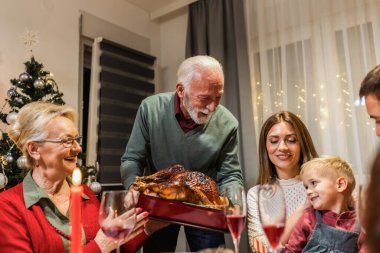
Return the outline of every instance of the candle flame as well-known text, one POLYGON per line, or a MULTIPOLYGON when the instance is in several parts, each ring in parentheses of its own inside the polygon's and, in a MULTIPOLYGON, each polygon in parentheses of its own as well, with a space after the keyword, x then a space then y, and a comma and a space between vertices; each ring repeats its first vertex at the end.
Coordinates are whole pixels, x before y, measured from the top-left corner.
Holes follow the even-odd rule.
POLYGON ((74 185, 80 185, 81 183, 81 181, 82 177, 81 172, 79 168, 75 168, 73 172, 72 179, 73 186, 74 185))

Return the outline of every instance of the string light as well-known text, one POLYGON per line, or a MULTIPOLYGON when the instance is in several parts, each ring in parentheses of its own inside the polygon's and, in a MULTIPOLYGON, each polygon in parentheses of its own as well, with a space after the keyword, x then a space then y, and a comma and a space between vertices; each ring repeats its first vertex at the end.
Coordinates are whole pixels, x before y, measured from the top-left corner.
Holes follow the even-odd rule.
MULTIPOLYGON (((308 105, 308 96, 318 99, 317 104, 319 104, 319 109, 313 120, 319 123, 319 127, 322 131, 328 128, 327 120, 329 120, 329 106, 326 104, 335 103, 329 98, 323 96, 330 91, 330 87, 325 92, 326 86, 322 81, 319 85, 319 91, 307 93, 306 84, 301 80, 291 84, 293 87, 293 93, 290 88, 291 94, 297 94, 296 104, 293 103, 293 107, 295 111, 295 114, 301 118, 304 113, 306 113, 306 109, 305 105, 308 105)), ((264 100, 265 98, 263 92, 256 96, 256 106, 261 106, 264 114, 270 113, 276 110, 283 109, 287 110, 289 108, 283 108, 286 98, 290 101, 293 99, 287 95, 282 88, 282 82, 277 83, 272 80, 273 82, 262 83, 258 80, 255 85, 266 86, 270 88, 269 93, 270 98, 272 99, 270 103, 273 107, 264 106, 264 100)), ((341 87, 340 90, 341 94, 336 97, 336 103, 342 104, 343 108, 346 112, 343 119, 339 124, 341 126, 351 127, 351 122, 353 115, 353 106, 360 106, 365 104, 364 98, 358 99, 351 101, 351 94, 348 88, 346 75, 343 73, 336 74, 337 81, 341 87)), ((258 122, 259 117, 254 119, 258 122)))
POLYGON ((305 103, 306 103, 306 101, 303 97, 299 96, 298 98, 300 102, 305 103))

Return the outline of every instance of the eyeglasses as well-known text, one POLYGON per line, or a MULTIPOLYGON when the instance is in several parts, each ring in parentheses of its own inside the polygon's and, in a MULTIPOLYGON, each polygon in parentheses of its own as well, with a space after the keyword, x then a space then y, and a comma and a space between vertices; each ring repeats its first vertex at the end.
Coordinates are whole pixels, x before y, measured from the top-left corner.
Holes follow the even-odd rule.
POLYGON ((73 147, 74 141, 80 146, 82 145, 82 136, 76 136, 78 137, 73 137, 55 138, 49 138, 41 140, 37 140, 36 142, 40 142, 41 143, 46 142, 61 143, 64 147, 69 148, 73 147))

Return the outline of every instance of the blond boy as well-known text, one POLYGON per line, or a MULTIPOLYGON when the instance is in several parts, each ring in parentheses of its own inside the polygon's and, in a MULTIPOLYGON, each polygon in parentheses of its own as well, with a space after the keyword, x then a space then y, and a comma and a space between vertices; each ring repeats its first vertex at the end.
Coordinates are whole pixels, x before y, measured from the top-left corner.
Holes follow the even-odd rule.
POLYGON ((364 237, 360 230, 360 226, 356 218, 356 212, 352 206, 352 193, 355 187, 355 179, 353 174, 351 165, 347 162, 338 157, 326 157, 322 158, 316 158, 302 165, 300 175, 307 192, 307 196, 311 206, 307 208, 295 227, 285 248, 285 252, 338 252, 351 253, 362 252, 362 245, 364 237))

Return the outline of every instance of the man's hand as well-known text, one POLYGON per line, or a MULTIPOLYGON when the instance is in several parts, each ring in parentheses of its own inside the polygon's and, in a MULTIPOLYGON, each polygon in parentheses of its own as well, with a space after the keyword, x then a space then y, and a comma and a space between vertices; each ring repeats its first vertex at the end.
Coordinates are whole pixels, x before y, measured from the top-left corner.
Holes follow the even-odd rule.
POLYGON ((130 187, 127 194, 126 195, 124 199, 124 205, 127 209, 131 206, 135 206, 137 204, 139 197, 140 192, 135 190, 131 187, 130 187))

